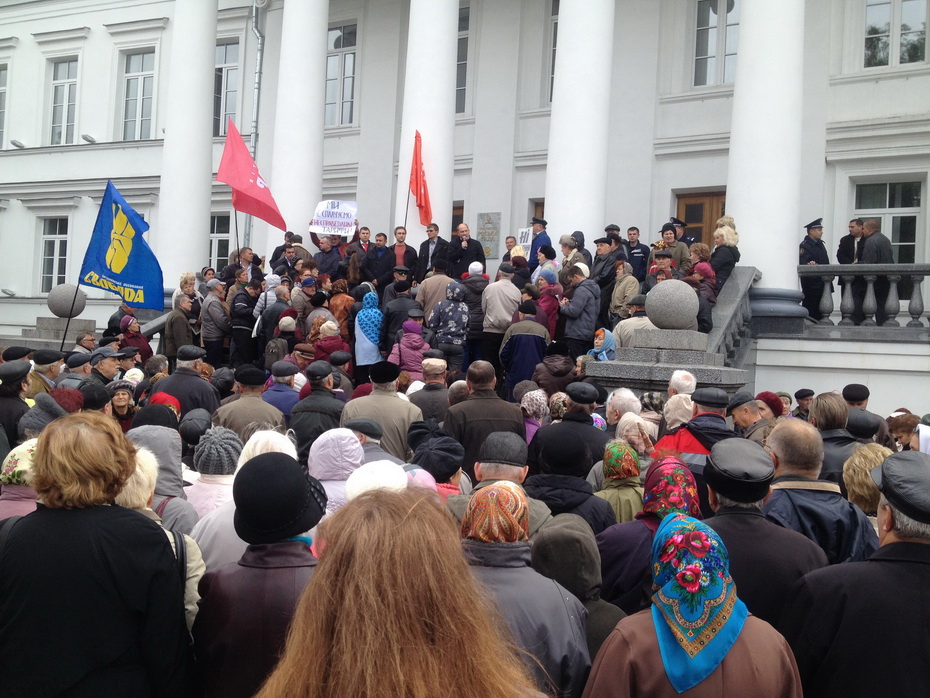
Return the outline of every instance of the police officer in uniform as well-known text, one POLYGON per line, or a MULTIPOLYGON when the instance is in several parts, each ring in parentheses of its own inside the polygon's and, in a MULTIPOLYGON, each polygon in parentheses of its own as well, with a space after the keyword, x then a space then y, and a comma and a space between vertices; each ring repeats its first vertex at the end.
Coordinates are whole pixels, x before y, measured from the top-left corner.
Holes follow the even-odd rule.
MULTIPOLYGON (((799 251, 799 265, 825 265, 830 263, 828 253, 822 239, 823 231, 822 218, 819 218, 804 226, 807 230, 807 236, 801 241, 799 251)), ((802 304, 809 314, 815 321, 819 321, 822 317, 819 307, 824 288, 824 280, 814 277, 801 277, 801 286, 804 297, 802 304)))

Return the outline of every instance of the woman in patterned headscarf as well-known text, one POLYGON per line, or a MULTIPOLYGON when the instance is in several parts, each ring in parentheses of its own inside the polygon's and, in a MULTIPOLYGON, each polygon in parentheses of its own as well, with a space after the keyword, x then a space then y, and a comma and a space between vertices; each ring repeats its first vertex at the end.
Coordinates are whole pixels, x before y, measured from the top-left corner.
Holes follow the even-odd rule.
POLYGON ((563 392, 556 392, 549 399, 549 403, 550 423, 553 424, 561 421, 567 409, 568 395, 563 392))
POLYGON ((651 591, 649 581, 650 549, 655 533, 666 515, 681 513, 700 518, 700 506, 695 480, 689 469, 677 458, 668 456, 656 459, 647 473, 644 485, 643 510, 630 521, 613 525, 596 537, 602 561, 602 598, 617 605, 630 615, 649 607, 651 591))
POLYGON ((529 512, 527 497, 522 487, 509 481, 499 482, 474 490, 468 502, 461 526, 463 550, 474 575, 485 588, 507 624, 516 645, 524 650, 527 667, 536 679, 537 689, 547 695, 579 695, 590 664, 583 622, 584 606, 555 582, 541 575, 530 567, 529 512))
POLYGON ((383 316, 378 307, 378 298, 376 293, 370 292, 365 294, 362 300, 362 309, 355 318, 355 334, 356 378, 358 384, 367 383, 369 367, 382 360, 379 345, 383 316))
POLYGON ((520 402, 524 417, 527 444, 529 444, 545 418, 549 415, 549 408, 545 392, 541 389, 528 391, 524 394, 520 402))
POLYGON ((667 516, 657 531, 651 550, 653 589, 651 612, 638 614, 621 620, 603 645, 586 686, 585 696, 614 696, 645 695, 656 697, 741 695, 802 696, 802 689, 794 657, 786 641, 768 623, 748 614, 729 573, 727 552, 721 539, 710 527, 685 515, 667 516))
POLYGON ((603 460, 604 489, 594 494, 609 503, 614 510, 618 523, 632 521, 637 514, 642 511, 644 492, 640 478, 640 462, 637 450, 623 440, 617 440, 607 443, 603 460))

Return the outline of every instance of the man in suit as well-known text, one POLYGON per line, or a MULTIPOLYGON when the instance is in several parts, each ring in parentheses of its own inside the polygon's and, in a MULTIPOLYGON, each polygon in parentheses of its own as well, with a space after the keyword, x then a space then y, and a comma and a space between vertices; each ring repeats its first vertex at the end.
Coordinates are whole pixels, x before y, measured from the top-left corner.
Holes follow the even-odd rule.
POLYGON ((484 250, 480 242, 470 238, 470 231, 467 224, 463 223, 457 227, 458 240, 450 242, 449 259, 451 270, 451 279, 456 280, 462 280, 464 274, 468 273, 468 268, 471 263, 477 261, 484 266, 486 262, 484 250))
MULTIPOLYGON (((825 245, 822 240, 823 232, 822 218, 818 218, 805 226, 808 235, 800 242, 799 255, 799 265, 824 265, 829 264, 829 257, 825 245)), ((822 317, 819 307, 824 288, 824 281, 816 277, 801 277, 801 286, 804 297, 802 304, 809 314, 815 321, 819 321, 822 317)))
POLYGON ((434 266, 434 261, 441 259, 447 260, 450 248, 450 243, 439 236, 439 226, 433 222, 426 228, 427 238, 420 246, 414 275, 414 283, 419 284, 426 278, 427 274, 434 266))
POLYGON ((798 583, 784 613, 781 630, 794 651, 805 694, 815 696, 881 695, 898 696, 925 695, 930 677, 930 644, 925 640, 930 632, 930 586, 925 582, 930 565, 930 456, 914 450, 893 454, 870 474, 881 492, 878 510, 879 549, 865 561, 832 566, 809 573, 798 583))

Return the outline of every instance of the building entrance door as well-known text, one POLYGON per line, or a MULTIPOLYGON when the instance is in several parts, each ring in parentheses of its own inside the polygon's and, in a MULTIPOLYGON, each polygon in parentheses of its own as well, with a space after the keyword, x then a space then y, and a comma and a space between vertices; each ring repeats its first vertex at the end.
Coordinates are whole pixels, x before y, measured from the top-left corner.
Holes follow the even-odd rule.
POLYGON ((725 192, 716 192, 712 193, 697 193, 678 196, 677 207, 677 217, 686 223, 686 235, 711 247, 713 246, 713 232, 716 227, 716 221, 725 214, 725 192))

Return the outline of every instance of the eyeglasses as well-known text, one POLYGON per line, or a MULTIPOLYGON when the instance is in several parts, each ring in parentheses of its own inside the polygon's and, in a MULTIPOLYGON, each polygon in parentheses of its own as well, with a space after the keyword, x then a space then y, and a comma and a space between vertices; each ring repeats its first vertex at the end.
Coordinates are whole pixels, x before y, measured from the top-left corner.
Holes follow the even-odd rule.
POLYGON ((86 343, 88 342, 93 343, 95 342, 94 338, 90 337, 84 339, 83 340, 82 338, 81 343, 86 343))

